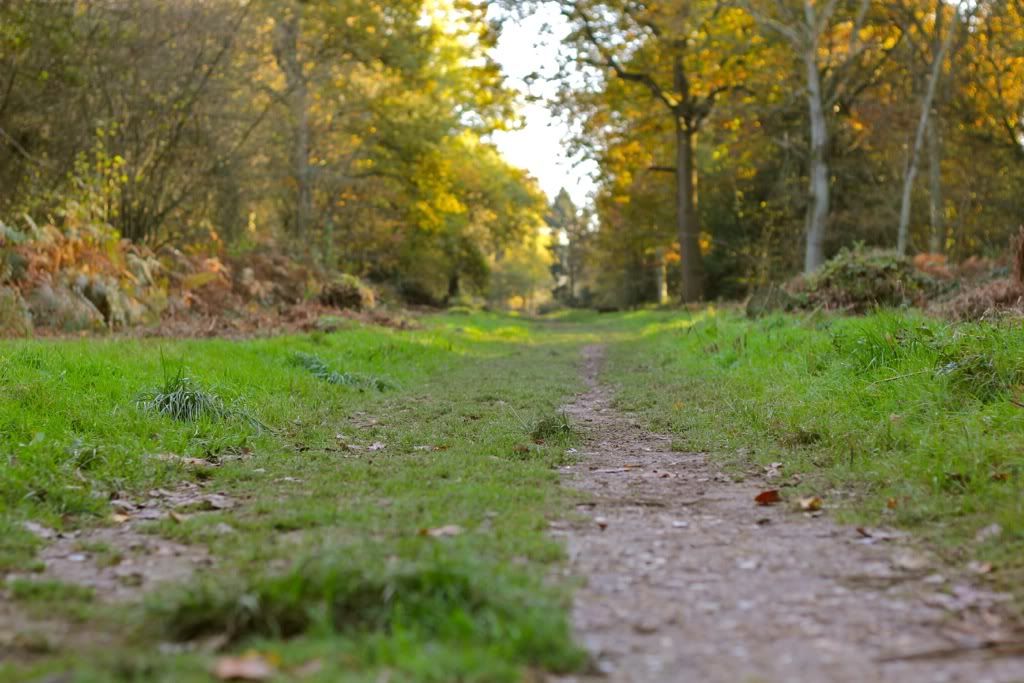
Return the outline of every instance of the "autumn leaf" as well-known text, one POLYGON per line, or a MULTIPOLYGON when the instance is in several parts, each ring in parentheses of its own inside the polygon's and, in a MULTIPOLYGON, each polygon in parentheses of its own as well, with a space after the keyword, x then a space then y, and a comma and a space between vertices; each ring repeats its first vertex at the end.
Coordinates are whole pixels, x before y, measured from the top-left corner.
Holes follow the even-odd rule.
POLYGON ((755 502, 759 505, 765 506, 775 504, 782 501, 779 491, 776 489, 771 489, 759 493, 755 498, 755 502))

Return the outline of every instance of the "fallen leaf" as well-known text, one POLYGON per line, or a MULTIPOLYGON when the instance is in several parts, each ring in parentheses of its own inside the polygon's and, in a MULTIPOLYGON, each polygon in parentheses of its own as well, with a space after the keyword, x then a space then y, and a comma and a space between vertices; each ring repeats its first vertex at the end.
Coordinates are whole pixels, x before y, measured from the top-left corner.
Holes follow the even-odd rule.
POLYGON ((438 537, 447 537, 459 535, 463 533, 464 529, 457 525, 446 525, 435 528, 424 528, 419 530, 419 535, 437 538, 438 537))
POLYGON ((759 505, 765 506, 775 504, 781 502, 782 499, 777 489, 772 489, 761 492, 757 495, 754 500, 759 505))
POLYGON ((110 519, 114 522, 120 524, 124 523, 130 520, 130 516, 123 514, 116 513, 112 514, 110 519))
POLYGON ((170 510, 169 514, 169 518, 173 521, 180 524, 187 520, 190 516, 179 513, 170 510))
POLYGON ((817 496, 812 496, 814 497, 801 498, 798 502, 800 509, 804 511, 817 511, 821 509, 823 505, 823 502, 821 498, 817 496))
POLYGON ((513 447, 513 451, 516 453, 524 454, 530 451, 529 447, 523 444, 517 444, 513 447))
POLYGON ((262 681, 270 679, 275 674, 275 668, 269 660, 261 654, 249 653, 239 657, 223 657, 217 660, 212 673, 218 680, 227 681, 262 681))
POLYGON ((898 502, 896 498, 890 498, 887 500, 886 507, 889 509, 896 509, 898 506, 898 502))

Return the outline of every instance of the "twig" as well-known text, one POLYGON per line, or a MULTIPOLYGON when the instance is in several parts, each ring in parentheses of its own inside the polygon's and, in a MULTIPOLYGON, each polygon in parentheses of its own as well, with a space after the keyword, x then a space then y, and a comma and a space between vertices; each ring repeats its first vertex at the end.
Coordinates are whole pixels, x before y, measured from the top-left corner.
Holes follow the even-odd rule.
POLYGON ((875 381, 866 386, 869 388, 877 384, 898 380, 917 375, 924 374, 931 371, 931 369, 926 369, 914 372, 883 379, 875 381))

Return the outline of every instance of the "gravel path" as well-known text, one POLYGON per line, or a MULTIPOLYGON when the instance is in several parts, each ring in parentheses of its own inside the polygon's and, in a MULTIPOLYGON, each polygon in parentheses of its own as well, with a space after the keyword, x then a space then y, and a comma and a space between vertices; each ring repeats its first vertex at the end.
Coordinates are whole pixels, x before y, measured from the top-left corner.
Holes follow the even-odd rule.
POLYGON ((593 654, 593 673, 563 681, 711 682, 886 681, 939 683, 943 681, 1024 682, 1024 643, 1008 633, 998 614, 1002 596, 979 589, 896 534, 869 529, 870 537, 831 521, 828 514, 799 513, 791 503, 759 507, 753 499, 769 482, 736 483, 721 474, 702 454, 672 452, 669 437, 649 433, 611 407, 612 392, 597 380, 604 354, 600 346, 585 349, 584 374, 590 389, 565 408, 587 435, 580 462, 565 469, 565 484, 586 492, 594 504, 579 506, 585 520, 557 525, 554 533, 566 538, 572 559, 568 571, 585 582, 577 594, 573 617, 578 637, 593 654))

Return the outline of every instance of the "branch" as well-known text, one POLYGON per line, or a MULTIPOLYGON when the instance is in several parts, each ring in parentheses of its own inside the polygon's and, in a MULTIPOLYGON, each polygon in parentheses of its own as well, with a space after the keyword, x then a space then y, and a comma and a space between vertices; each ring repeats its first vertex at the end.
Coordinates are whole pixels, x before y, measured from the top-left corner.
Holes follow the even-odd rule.
POLYGON ((620 80, 640 83, 646 87, 652 95, 671 110, 675 110, 677 103, 672 101, 649 74, 630 71, 624 68, 612 54, 603 46, 598 38, 590 20, 578 5, 574 3, 572 11, 582 23, 582 29, 588 41, 599 53, 603 61, 602 65, 612 69, 620 80))

